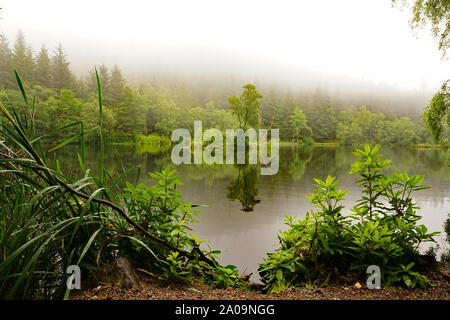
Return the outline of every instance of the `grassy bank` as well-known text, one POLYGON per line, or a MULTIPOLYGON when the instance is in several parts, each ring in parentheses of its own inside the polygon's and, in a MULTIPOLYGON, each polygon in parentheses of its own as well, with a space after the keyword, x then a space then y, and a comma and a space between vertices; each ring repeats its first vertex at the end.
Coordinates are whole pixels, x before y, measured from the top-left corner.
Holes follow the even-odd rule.
MULTIPOLYGON (((418 149, 441 149, 444 147, 439 144, 414 144, 411 148, 418 149)), ((109 145, 120 145, 127 146, 142 145, 155 144, 153 143, 148 143, 137 141, 130 141, 126 142, 110 142, 109 145)), ((331 141, 329 142, 315 142, 311 145, 317 146, 326 147, 338 147, 344 145, 338 141, 331 141)), ((302 145, 302 143, 290 141, 279 141, 279 147, 293 147, 297 146, 302 145)), ((170 140, 166 137, 161 137, 159 138, 164 139, 164 143, 157 143, 160 144, 168 145, 172 145, 175 143, 173 142, 170 143, 170 140), (169 140, 169 143, 165 142, 169 140)), ((209 144, 210 142, 203 141, 203 148, 209 144)), ((226 148, 226 143, 224 140, 224 148, 226 148)), ((191 144, 193 148, 194 143, 192 140, 191 144)), ((354 146, 358 146, 361 144, 355 144, 354 146)), ((268 142, 270 147, 270 140, 269 142, 268 142)))
POLYGON ((442 149, 443 147, 442 145, 438 144, 414 144, 412 147, 415 149, 442 149))

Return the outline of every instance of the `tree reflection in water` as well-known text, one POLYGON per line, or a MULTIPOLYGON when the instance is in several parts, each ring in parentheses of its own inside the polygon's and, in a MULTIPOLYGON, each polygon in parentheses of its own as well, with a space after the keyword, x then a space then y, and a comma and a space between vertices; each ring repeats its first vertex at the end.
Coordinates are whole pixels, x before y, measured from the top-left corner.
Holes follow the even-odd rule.
POLYGON ((261 201, 255 198, 258 193, 259 171, 257 165, 242 164, 244 165, 235 165, 238 169, 238 174, 237 178, 233 180, 229 186, 227 187, 228 191, 227 198, 231 200, 238 200, 241 202, 242 206, 241 210, 245 212, 249 212, 253 211, 255 205, 261 201))

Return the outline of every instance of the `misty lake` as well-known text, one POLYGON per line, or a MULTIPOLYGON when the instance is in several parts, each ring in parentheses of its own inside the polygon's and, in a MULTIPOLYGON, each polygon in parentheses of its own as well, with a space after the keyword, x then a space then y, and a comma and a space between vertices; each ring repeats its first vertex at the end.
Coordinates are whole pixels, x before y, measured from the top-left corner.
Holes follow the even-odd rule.
MULTIPOLYGON (((105 166, 112 172, 122 171, 121 160, 126 169, 140 164, 141 168, 140 182, 153 185, 154 181, 146 172, 157 170, 163 165, 169 164, 177 169, 177 173, 184 185, 180 187, 184 199, 195 204, 203 205, 202 212, 197 218, 200 222, 193 226, 194 233, 198 234, 200 239, 208 239, 211 247, 221 250, 220 260, 224 264, 235 264, 242 274, 253 272, 252 280, 258 280, 257 270, 259 264, 267 253, 274 250, 279 229, 285 228, 284 222, 286 215, 302 217, 313 208, 305 197, 313 190, 314 178, 324 179, 329 174, 338 178, 341 188, 349 190, 344 202, 347 212, 361 196, 361 192, 355 183, 357 177, 348 173, 355 158, 350 147, 312 147, 305 149, 294 147, 280 147, 280 171, 274 176, 261 176, 257 165, 173 165, 170 156, 170 149, 162 152, 153 152, 140 147, 126 146, 106 146, 105 166)), ((450 182, 446 160, 446 151, 439 149, 399 149, 381 148, 381 152, 387 158, 392 160, 390 171, 406 171, 409 175, 418 174, 425 175, 424 183, 430 185, 431 189, 419 191, 414 198, 421 208, 418 213, 423 216, 421 222, 427 226, 430 232, 439 231, 443 233, 436 240, 440 246, 446 248, 443 224, 450 212, 450 182)), ((86 152, 86 167, 96 169, 99 153, 95 147, 89 145, 86 152)), ((61 163, 69 163, 75 159, 70 148, 58 152, 58 157, 61 163)), ((426 249, 431 244, 425 244, 422 249, 426 249)))

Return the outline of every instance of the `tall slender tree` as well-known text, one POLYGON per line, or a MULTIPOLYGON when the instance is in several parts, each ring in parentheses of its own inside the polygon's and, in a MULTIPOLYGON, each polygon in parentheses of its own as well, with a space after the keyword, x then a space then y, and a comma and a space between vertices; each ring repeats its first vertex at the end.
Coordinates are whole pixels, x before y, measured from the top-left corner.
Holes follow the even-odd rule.
POLYGON ((70 63, 67 59, 67 56, 61 44, 59 44, 55 51, 54 55, 51 59, 51 66, 50 70, 52 87, 58 89, 73 89, 75 81, 75 78, 70 69, 70 63))
POLYGON ((0 86, 5 87, 12 87, 12 69, 11 65, 12 53, 9 47, 8 41, 5 35, 0 34, 0 86))
POLYGON ((304 111, 299 108, 295 108, 292 114, 291 114, 289 118, 289 122, 293 137, 295 137, 298 142, 298 140, 302 140, 304 141, 307 137, 311 136, 312 132, 311 128, 307 125, 307 121, 304 111))
POLYGON ((35 70, 34 77, 35 81, 42 85, 46 87, 50 87, 51 85, 51 71, 50 66, 51 62, 48 53, 47 49, 43 45, 38 55, 35 60, 35 70))
POLYGON ((120 70, 116 64, 111 71, 111 76, 109 86, 110 105, 114 106, 118 105, 121 101, 123 96, 123 91, 125 87, 125 80, 120 70))
MULTIPOLYGON (((104 102, 108 104, 109 92, 110 80, 110 76, 108 68, 103 64, 97 68, 97 71, 100 82, 102 91, 102 97, 104 98, 104 102)), ((86 80, 86 87, 88 92, 96 94, 97 92, 97 81, 96 76, 95 69, 92 69, 89 73, 89 74, 86 80)))
POLYGON ((12 55, 11 64, 12 68, 16 69, 21 76, 26 82, 32 80, 33 74, 34 64, 32 52, 31 48, 26 45, 25 38, 23 32, 19 31, 15 42, 12 55))
POLYGON ((115 117, 117 119, 117 123, 116 130, 126 135, 133 136, 138 133, 144 132, 145 128, 145 117, 142 116, 145 111, 144 106, 140 105, 137 100, 131 88, 125 87, 123 91, 122 99, 120 104, 114 109, 115 117))
POLYGON ((244 90, 240 97, 233 96, 229 98, 230 108, 237 119, 239 123, 239 128, 245 130, 249 128, 254 128, 258 129, 260 122, 260 101, 258 101, 264 97, 257 91, 255 86, 251 84, 248 84, 243 87, 244 90))

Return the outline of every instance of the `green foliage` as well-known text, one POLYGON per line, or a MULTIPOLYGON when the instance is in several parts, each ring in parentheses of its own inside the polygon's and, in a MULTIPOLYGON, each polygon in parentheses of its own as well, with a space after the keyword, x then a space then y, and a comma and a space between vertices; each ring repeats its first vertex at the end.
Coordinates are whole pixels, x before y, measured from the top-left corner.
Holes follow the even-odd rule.
POLYGON ((388 284, 397 284, 399 283, 409 288, 414 288, 418 287, 422 289, 426 289, 430 283, 428 279, 424 276, 417 272, 412 271, 412 267, 414 266, 414 262, 412 262, 407 265, 400 264, 400 266, 395 268, 394 270, 390 271, 388 279, 388 284))
MULTIPOLYGON (((410 1, 404 0, 392 0, 393 4, 401 3, 407 5, 411 8, 412 16, 410 24, 413 29, 422 28, 429 23, 431 24, 431 30, 434 37, 439 38, 439 48, 445 57, 450 44, 450 2, 447 0, 414 0, 410 1)), ((444 146, 448 146, 449 140, 449 127, 450 121, 449 104, 449 79, 442 84, 441 89, 433 97, 429 105, 425 108, 423 116, 424 122, 434 139, 444 146)), ((450 166, 450 156, 447 159, 450 166)))
POLYGON ((181 249, 192 246, 192 237, 187 232, 191 230, 189 225, 197 220, 193 218, 199 213, 191 203, 183 201, 180 193, 177 189, 177 185, 182 185, 178 176, 174 175, 176 172, 168 167, 160 172, 149 173, 151 177, 157 179, 157 183, 150 187, 143 184, 139 184, 135 186, 128 182, 126 183, 125 192, 119 195, 124 201, 129 211, 128 213, 130 217, 151 233, 165 239, 175 247, 181 249))
POLYGON ((140 105, 132 89, 128 87, 125 87, 122 93, 122 98, 120 104, 114 108, 116 120, 117 118, 115 130, 131 138, 131 141, 136 134, 144 131, 145 121, 143 117, 141 116, 144 110, 144 106, 140 105))
POLYGON ((44 45, 36 58, 36 67, 34 71, 33 81, 34 80, 40 83, 45 87, 51 87, 51 60, 48 54, 48 52, 44 45))
POLYGON ((239 277, 237 268, 233 265, 228 265, 223 267, 219 266, 215 269, 214 276, 210 278, 209 283, 219 288, 238 287, 243 287, 244 283, 239 277))
POLYGON ((400 3, 404 5, 408 5, 411 9, 412 17, 410 21, 411 28, 415 29, 419 28, 423 28, 426 24, 430 23, 433 36, 439 39, 439 50, 441 50, 445 56, 450 44, 450 3, 446 0, 414 0, 410 1, 406 0, 392 0, 392 4, 400 3))
POLYGON ((429 105, 425 108, 423 116, 425 124, 435 140, 440 142, 443 145, 448 145, 450 137, 450 80, 446 80, 441 87, 441 90, 434 95, 429 105))
POLYGON ((15 69, 27 79, 31 79, 33 75, 34 63, 32 54, 31 47, 27 46, 24 35, 21 31, 19 31, 16 39, 12 53, 11 62, 11 67, 15 69))
MULTIPOLYGON (((286 250, 281 250, 274 253, 270 253, 262 266, 259 270, 260 274, 262 275, 265 282, 271 284, 268 288, 268 293, 279 292, 289 287, 296 278, 297 278, 298 270, 302 270, 303 266, 300 261, 300 258, 292 247, 286 250)), ((307 273, 310 270, 306 270, 307 273)))
POLYGON ((221 130, 224 135, 226 130, 227 129, 234 128, 238 126, 237 121, 233 114, 228 110, 217 109, 213 101, 210 101, 203 106, 198 106, 181 110, 181 118, 179 124, 180 127, 189 129, 192 135, 194 134, 193 129, 193 124, 195 120, 202 119, 202 124, 204 129, 211 128, 215 128, 221 130))
MULTIPOLYGON (((448 214, 448 216, 443 226, 446 234, 446 238, 447 244, 450 244, 450 214, 448 214)), ((441 261, 445 262, 450 263, 450 248, 448 247, 446 248, 444 248, 444 252, 441 255, 441 261)))
POLYGON ((334 140, 336 137, 336 128, 337 122, 336 113, 336 109, 328 105, 319 103, 312 106, 307 114, 308 124, 312 131, 313 135, 313 139, 317 141, 325 141, 334 140))
MULTIPOLYGON (((216 128, 222 131, 232 128, 275 128, 280 130, 280 138, 288 140, 296 139, 304 145, 317 141, 333 141, 337 139, 344 144, 380 143, 384 145, 396 145, 409 146, 415 143, 430 143, 426 129, 407 117, 397 117, 403 114, 416 118, 408 101, 395 100, 395 109, 382 98, 371 109, 384 110, 384 114, 375 113, 365 108, 349 108, 337 112, 348 105, 320 90, 314 94, 306 92, 293 93, 289 89, 285 93, 272 89, 267 92, 264 100, 253 85, 246 85, 240 97, 228 97, 228 93, 234 91, 241 84, 227 83, 221 87, 211 83, 206 86, 198 84, 168 84, 163 80, 156 80, 134 87, 128 87, 119 67, 114 66, 111 70, 102 63, 97 69, 102 90, 103 120, 103 140, 107 142, 132 143, 138 134, 147 136, 151 134, 169 137, 175 128, 185 128, 191 131, 194 120, 202 120, 204 129, 216 128)), ((24 78, 23 84, 29 94, 35 97, 35 131, 41 135, 47 134, 51 128, 59 128, 60 123, 82 121, 85 125, 86 141, 93 144, 99 140, 99 120, 96 116, 98 99, 96 74, 94 68, 84 77, 76 79, 70 69, 70 63, 61 44, 50 54, 44 46, 34 57, 23 35, 19 33, 14 48, 10 49, 6 37, 0 34, 0 86, 4 89, 0 93, 1 101, 9 110, 13 107, 20 111, 23 102, 11 71, 14 66, 24 78), (72 92, 73 96, 81 102, 81 108, 74 120, 73 112, 66 113, 62 112, 55 117, 54 111, 61 89, 72 92), (56 121, 58 125, 51 125, 56 121)), ((59 130, 58 134, 44 138, 60 141, 70 138, 74 131, 59 130)))
POLYGON ((13 85, 13 77, 11 71, 12 67, 11 66, 12 52, 10 48, 9 49, 9 44, 7 39, 4 34, 0 34, 0 84, 2 87, 11 88, 13 85))
POLYGON ((164 136, 160 136, 156 134, 151 134, 147 136, 141 134, 137 134, 136 139, 136 144, 139 145, 148 145, 156 147, 160 147, 169 146, 171 145, 171 140, 168 138, 164 136))
POLYGON ((358 109, 353 107, 347 108, 340 112, 336 132, 336 137, 341 143, 350 145, 355 144, 376 143, 384 145, 409 146, 427 138, 423 128, 406 117, 389 120, 381 113, 373 113, 364 106, 358 109))
POLYGON ((109 88, 110 92, 109 94, 109 98, 111 105, 118 105, 122 99, 123 98, 122 94, 125 87, 125 80, 120 70, 117 65, 115 65, 111 72, 111 75, 109 83, 109 88))
POLYGON ((238 120, 240 129, 246 130, 249 128, 254 128, 258 129, 260 121, 260 104, 259 100, 264 97, 257 91, 255 86, 251 84, 248 84, 243 87, 244 91, 239 98, 235 96, 229 97, 230 108, 238 120))
MULTIPOLYGON (((33 195, 37 190, 25 181, 15 180, 10 175, 2 174, 0 178, 1 191, 0 226, 0 246, 1 250, 0 267, 0 297, 5 298, 43 298, 47 299, 56 296, 61 296, 64 291, 65 269, 68 265, 90 260, 92 266, 96 256, 91 255, 96 245, 87 245, 87 239, 97 231, 102 229, 98 216, 89 212, 82 217, 72 216, 75 204, 71 203, 70 198, 59 192, 56 188, 44 190, 37 194, 33 195), (82 255, 84 248, 88 250, 87 254, 82 255)), ((90 267, 88 266, 82 270, 89 272, 90 267)), ((101 232, 98 238, 103 237, 101 232)))
MULTIPOLYGON (((47 160, 41 144, 41 137, 36 136, 32 119, 33 109, 23 89, 22 93, 25 102, 24 111, 20 118, 12 106, 12 114, 0 102, 0 109, 7 120, 0 122, 0 131, 5 140, 0 141, 0 202, 0 297, 7 298, 45 299, 67 297, 68 293, 65 286, 67 266, 75 264, 81 267, 83 277, 88 278, 100 266, 120 256, 129 257, 135 264, 154 270, 164 279, 188 282, 195 278, 202 278, 222 286, 239 284, 243 282, 237 275, 237 271, 229 266, 222 268, 213 257, 220 252, 216 250, 204 251, 199 247, 203 241, 191 234, 190 224, 195 222, 194 217, 199 213, 191 203, 183 200, 177 188, 181 183, 173 170, 167 167, 149 175, 156 179, 154 186, 136 185, 125 180, 133 168, 125 171, 117 177, 113 177, 104 167, 103 126, 103 110, 100 86, 98 92, 100 120, 99 124, 101 145, 99 171, 96 175, 84 163, 84 125, 79 125, 80 132, 53 149, 60 148, 72 141, 80 141, 80 151, 78 157, 81 170, 66 176, 57 160, 52 164, 47 160)), ((61 90, 55 108, 63 108, 65 112, 74 112, 79 103, 70 90, 61 90)), ((55 131, 76 127, 64 124, 55 131)), ((19 88, 24 89, 18 75, 19 88)))
POLYGON ((70 89, 74 88, 75 83, 75 79, 70 69, 70 63, 67 59, 66 54, 64 50, 60 44, 56 49, 55 54, 52 58, 50 71, 52 87, 58 89, 70 89))
MULTIPOLYGON (((48 167, 39 139, 35 139, 33 127, 34 123, 28 116, 30 112, 25 112, 21 117, 13 117, 1 103, 0 109, 9 122, 1 124, 1 134, 12 146, 7 146, 4 141, 0 141, 0 164, 1 172, 0 179, 2 202, 0 213, 0 247, 2 252, 0 267, 0 290, 2 298, 49 298, 62 295, 65 290, 65 269, 68 265, 86 262, 82 270, 88 274, 92 269, 95 259, 94 251, 99 249, 98 244, 104 236, 103 229, 98 209, 92 203, 90 197, 86 202, 69 195, 57 182, 55 175, 78 188, 88 187, 85 177, 77 181, 73 181, 63 176, 58 165, 55 170, 48 167)), ((31 107, 23 90, 23 97, 28 111, 31 107)), ((92 189, 92 195, 97 194, 102 189, 92 189)), ((23 87, 18 76, 19 87, 23 87)))
MULTIPOLYGON (((46 131, 48 132, 53 131, 58 128, 63 127, 71 123, 76 122, 80 120, 83 104, 81 101, 76 98, 71 90, 66 89, 62 89, 57 96, 53 96, 48 99, 45 104, 46 117, 54 120, 47 123, 46 131), (64 117, 59 116, 64 113, 64 117)), ((66 132, 67 135, 71 136, 76 132, 72 131, 66 132)))
POLYGON ((354 174, 355 173, 360 175, 361 179, 357 181, 359 186, 363 188, 363 193, 367 195, 361 198, 356 209, 357 213, 361 215, 369 215, 370 218, 373 218, 374 213, 381 204, 377 199, 383 194, 383 190, 380 185, 381 178, 383 177, 381 173, 381 170, 389 167, 390 160, 381 160, 382 155, 378 154, 379 145, 372 149, 366 144, 364 150, 357 149, 353 154, 361 158, 361 160, 355 162, 352 167, 350 174, 354 174))
MULTIPOLYGON (((87 132, 88 133, 87 138, 91 140, 91 141, 95 141, 94 137, 96 138, 99 136, 100 120, 98 116, 98 103, 93 97, 92 100, 83 104, 81 112, 81 120, 84 124, 87 132)), ((102 129, 107 141, 113 140, 117 131, 116 132, 117 120, 116 115, 113 108, 108 105, 103 105, 102 112, 102 129)))
POLYGON ((378 219, 375 219, 378 221, 363 221, 355 225, 352 252, 356 262, 353 267, 363 270, 365 266, 378 263, 385 267, 389 263, 391 258, 396 258, 402 254, 401 248, 394 242, 392 237, 393 231, 389 230, 389 226, 378 219))
POLYGON ((296 108, 289 118, 290 127, 291 127, 293 134, 293 138, 294 136, 297 141, 307 141, 307 138, 311 136, 312 134, 312 130, 307 124, 306 116, 302 110, 298 108, 296 108))
POLYGON ((184 267, 184 259, 180 256, 178 252, 173 252, 169 254, 166 261, 162 260, 166 267, 161 278, 162 279, 168 281, 184 284, 188 284, 187 277, 191 273, 184 267))
POLYGON ((403 278, 403 284, 409 287, 422 287, 428 283, 424 277, 410 268, 422 263, 418 249, 420 244, 427 241, 434 241, 433 237, 439 233, 428 233, 426 226, 417 224, 421 217, 416 212, 418 208, 411 198, 414 192, 428 188, 422 184, 423 176, 410 176, 405 173, 393 173, 388 177, 382 173, 388 166, 389 160, 382 160, 378 153, 379 147, 371 148, 366 144, 364 149, 356 150, 354 154, 360 158, 353 165, 350 173, 359 175, 358 185, 362 188, 363 195, 350 214, 343 214, 344 206, 340 204, 347 192, 341 190, 335 178, 328 176, 325 181, 314 179, 316 183, 314 192, 308 196, 310 203, 318 210, 307 213, 304 219, 287 218, 288 230, 279 233, 280 246, 275 253, 270 253, 260 266, 260 274, 269 292, 279 291, 286 287, 321 282, 325 284, 334 279, 338 281, 342 274, 351 270, 363 277, 368 265, 380 265, 385 284, 398 284, 403 278))

